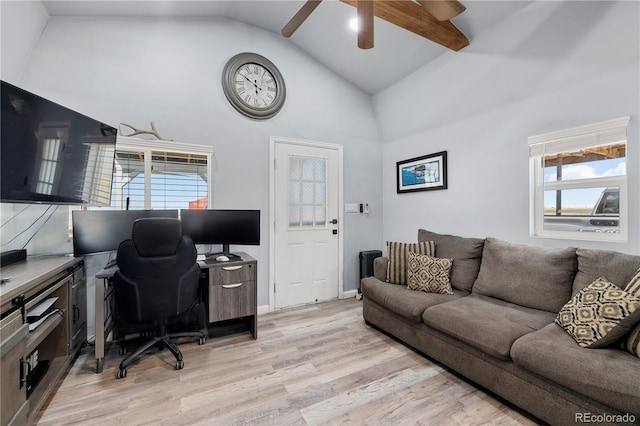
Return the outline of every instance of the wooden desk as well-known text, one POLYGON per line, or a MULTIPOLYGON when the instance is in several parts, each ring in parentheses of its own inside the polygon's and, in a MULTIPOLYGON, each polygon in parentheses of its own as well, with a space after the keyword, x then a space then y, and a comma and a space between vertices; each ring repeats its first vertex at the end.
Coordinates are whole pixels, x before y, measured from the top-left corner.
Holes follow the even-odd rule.
MULTIPOLYGON (((240 260, 232 260, 225 262, 218 262, 211 260, 198 262, 201 268, 207 275, 207 285, 202 291, 204 302, 206 306, 209 324, 232 319, 245 319, 249 330, 252 334, 254 339, 257 339, 257 260, 245 253, 239 251, 240 260)), ((105 343, 107 337, 114 327, 117 308, 111 281, 118 267, 114 266, 100 271, 96 275, 96 280, 102 280, 102 284, 96 283, 95 298, 95 346, 96 372, 100 374, 103 370, 103 361, 105 354, 105 343)))
POLYGON ((0 273, 5 280, 10 276, 10 280, 0 285, 0 304, 2 316, 0 323, 0 347, 2 380, 0 394, 0 424, 27 424, 34 417, 86 340, 86 322, 81 319, 86 317, 86 285, 83 259, 64 256, 38 256, 1 268, 0 273), (25 311, 50 297, 58 297, 53 306, 58 311, 45 319, 41 325, 29 332, 25 311), (30 361, 31 367, 26 369, 30 361))

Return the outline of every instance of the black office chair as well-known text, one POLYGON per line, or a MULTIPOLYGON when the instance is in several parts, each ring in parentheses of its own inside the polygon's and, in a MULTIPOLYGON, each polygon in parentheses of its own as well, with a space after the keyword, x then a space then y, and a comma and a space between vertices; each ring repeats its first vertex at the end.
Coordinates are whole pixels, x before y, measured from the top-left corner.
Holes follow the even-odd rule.
POLYGON ((182 235, 181 224, 177 218, 140 218, 133 223, 132 239, 123 241, 118 248, 117 257, 118 271, 114 275, 116 298, 121 312, 125 320, 132 323, 151 323, 156 329, 155 337, 140 347, 121 362, 117 378, 126 378, 126 368, 137 360, 149 349, 155 346, 168 348, 176 358, 175 369, 182 369, 184 365, 182 354, 173 339, 184 337, 198 338, 199 345, 205 342, 205 332, 188 332, 168 333, 167 328, 170 320, 174 320, 194 309, 197 304, 200 269, 196 259, 197 253, 193 242, 190 237, 182 235))

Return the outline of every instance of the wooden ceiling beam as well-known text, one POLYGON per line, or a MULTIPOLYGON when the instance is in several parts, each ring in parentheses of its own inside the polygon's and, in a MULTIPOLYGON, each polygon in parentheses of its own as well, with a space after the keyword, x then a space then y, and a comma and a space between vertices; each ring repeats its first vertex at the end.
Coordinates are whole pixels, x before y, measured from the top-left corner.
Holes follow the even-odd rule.
POLYGON ((358 33, 358 47, 362 49, 369 49, 374 47, 374 0, 357 0, 358 33))
POLYGON ((440 21, 445 21, 453 18, 466 10, 466 7, 456 0, 417 0, 427 11, 440 21))
MULTIPOLYGON (((428 39, 452 50, 457 51, 469 45, 469 40, 456 26, 449 21, 439 21, 432 15, 425 10, 421 5, 409 0, 397 0, 393 1, 377 0, 374 5, 374 15, 379 18, 428 39)), ((358 0, 339 0, 356 8, 358 0)))

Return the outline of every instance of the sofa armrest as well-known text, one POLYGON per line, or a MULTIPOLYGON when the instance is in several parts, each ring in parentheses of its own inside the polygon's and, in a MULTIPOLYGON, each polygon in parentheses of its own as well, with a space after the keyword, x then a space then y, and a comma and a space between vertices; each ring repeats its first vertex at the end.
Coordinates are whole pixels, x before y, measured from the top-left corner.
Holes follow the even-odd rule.
POLYGON ((388 257, 384 256, 374 259, 373 267, 374 277, 381 281, 386 282, 387 277, 387 273, 388 257))

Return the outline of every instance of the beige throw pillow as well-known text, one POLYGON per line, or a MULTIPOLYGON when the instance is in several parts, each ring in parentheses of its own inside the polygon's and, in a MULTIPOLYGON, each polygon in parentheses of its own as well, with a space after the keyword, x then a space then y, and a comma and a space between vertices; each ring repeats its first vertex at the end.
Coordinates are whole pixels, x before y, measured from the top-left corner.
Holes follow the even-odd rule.
POLYGON ((415 243, 387 242, 388 253, 387 282, 396 284, 406 285, 407 265, 407 254, 410 250, 416 253, 432 256, 435 255, 435 242, 431 241, 415 243))
POLYGON ((407 281, 408 289, 441 294, 453 294, 450 281, 450 273, 453 263, 453 259, 439 258, 418 254, 414 252, 408 252, 408 268, 407 281))
POLYGON ((635 356, 640 357, 640 325, 637 325, 627 337, 623 340, 622 344, 622 348, 626 350, 635 356))
POLYGON ((599 278, 579 292, 561 309, 555 321, 567 331, 581 347, 600 348, 615 342, 627 333, 640 319, 640 298, 631 295, 624 290, 609 282, 604 278, 599 278))
POLYGON ((638 296, 640 297, 640 268, 639 268, 631 279, 630 281, 625 288, 625 291, 633 295, 638 296))

